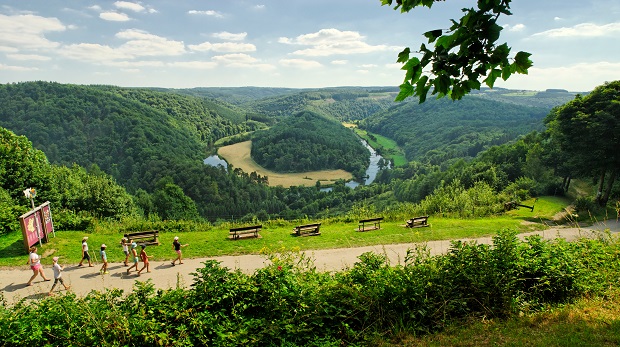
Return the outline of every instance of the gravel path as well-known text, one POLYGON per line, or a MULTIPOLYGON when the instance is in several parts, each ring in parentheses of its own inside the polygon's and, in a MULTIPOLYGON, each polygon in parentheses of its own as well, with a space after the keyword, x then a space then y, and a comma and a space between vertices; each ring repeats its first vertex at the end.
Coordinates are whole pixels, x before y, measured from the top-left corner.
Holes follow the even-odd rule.
MULTIPOLYGON (((208 258, 184 259, 184 264, 174 266, 168 261, 150 261, 152 273, 144 273, 139 277, 135 275, 135 270, 131 275, 126 275, 126 267, 121 263, 109 263, 109 274, 102 275, 98 272, 100 265, 93 267, 78 267, 74 264, 65 264, 63 275, 65 282, 72 286, 70 290, 80 295, 84 295, 93 290, 101 291, 114 288, 130 291, 136 280, 143 281, 151 278, 156 288, 165 289, 179 287, 188 288, 193 280, 192 272, 201 267, 205 259, 213 259, 221 262, 223 266, 233 269, 239 269, 250 274, 267 263, 266 257, 259 255, 243 255, 241 256, 227 256, 208 258)), ((412 249, 416 244, 395 244, 352 248, 305 251, 313 260, 317 269, 323 271, 340 270, 352 266, 361 254, 368 252, 384 253, 393 264, 402 263, 408 249, 412 249)), ((12 269, 0 269, 0 290, 6 301, 11 304, 23 298, 32 299, 39 299, 46 296, 53 282, 45 282, 39 277, 33 282, 33 286, 25 286, 32 273, 28 266, 24 266, 12 269)), ((607 229, 615 234, 620 232, 620 223, 616 220, 611 220, 586 227, 581 228, 567 227, 555 227, 542 231, 520 234, 520 238, 539 233, 546 239, 561 237, 569 241, 582 237, 592 237, 607 229)), ((427 245, 432 254, 441 254, 449 249, 450 241, 429 241, 427 245)), ((479 243, 492 243, 492 237, 474 239, 479 243)), ((47 277, 53 279, 52 269, 48 265, 44 270, 47 277)), ((60 284, 55 288, 56 295, 62 295, 65 291, 60 284)))

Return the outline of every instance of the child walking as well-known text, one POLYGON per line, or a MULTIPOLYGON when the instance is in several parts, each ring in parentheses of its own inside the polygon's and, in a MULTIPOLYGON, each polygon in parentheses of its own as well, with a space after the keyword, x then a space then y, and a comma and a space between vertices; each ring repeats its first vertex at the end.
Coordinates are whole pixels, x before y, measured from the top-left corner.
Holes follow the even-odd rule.
POLYGON ((93 267, 88 251, 89 251, 88 245, 87 243, 88 237, 84 237, 82 240, 82 258, 78 265, 79 267, 83 266, 84 259, 85 260, 87 260, 89 265, 89 267, 93 267))
POLYGON ((177 258, 175 259, 171 262, 172 266, 175 266, 175 263, 178 259, 179 263, 179 264, 183 264, 182 259, 182 253, 181 248, 184 247, 188 246, 188 244, 183 244, 183 245, 179 242, 179 238, 176 236, 175 235, 173 242, 173 248, 177 254, 177 258))
POLYGON ((100 273, 103 274, 108 274, 109 272, 107 270, 108 265, 106 251, 106 247, 108 247, 104 244, 102 244, 100 250, 100 254, 103 264, 101 270, 100 268, 100 273))
POLYGON ((132 265, 127 269, 127 273, 129 276, 131 268, 136 268, 134 269, 138 270, 137 268, 139 259, 138 256, 136 249, 137 245, 135 242, 132 242, 131 247, 131 252, 133 259, 133 265, 132 265))
POLYGON ((128 266, 128 262, 129 254, 130 254, 129 247, 131 243, 131 241, 124 237, 121 241, 120 243, 122 247, 123 252, 125 255, 124 266, 128 266))
POLYGON ((40 257, 37 253, 37 247, 33 246, 29 248, 29 253, 30 251, 28 263, 34 273, 27 283, 27 286, 32 286, 32 281, 39 275, 46 281, 50 281, 43 272, 43 268, 40 262, 40 257))
POLYGON ((144 265, 137 273, 139 277, 141 273, 146 267, 146 272, 149 273, 151 272, 150 269, 148 256, 145 250, 146 245, 142 243, 141 247, 141 251, 139 255, 144 265))
POLYGON ((55 256, 57 257, 53 257, 53 267, 52 265, 54 276, 54 282, 48 294, 49 296, 53 295, 53 291, 59 281, 63 286, 64 286, 65 290, 69 290, 71 286, 67 286, 64 282, 64 281, 62 277, 62 270, 65 268, 58 264, 59 257, 55 256))

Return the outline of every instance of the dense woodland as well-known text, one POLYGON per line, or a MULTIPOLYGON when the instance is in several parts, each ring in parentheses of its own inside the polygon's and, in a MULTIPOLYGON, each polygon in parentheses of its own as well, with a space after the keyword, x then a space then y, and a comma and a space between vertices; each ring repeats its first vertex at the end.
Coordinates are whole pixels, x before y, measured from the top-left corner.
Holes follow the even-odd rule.
POLYGON ((259 165, 277 172, 302 172, 332 169, 342 169, 353 173, 355 177, 361 178, 369 164, 369 152, 362 144, 357 136, 351 130, 344 127, 339 123, 312 112, 306 111, 288 117, 268 130, 258 131, 252 136, 252 156, 259 165))
MULTIPOLYGON (((492 205, 475 213, 492 213, 500 210, 503 202, 540 194, 563 194, 572 178, 583 177, 600 182, 600 204, 617 195, 617 160, 603 153, 620 153, 615 142, 617 111, 601 106, 613 103, 617 82, 602 86, 599 91, 562 105, 559 101, 573 99, 568 92, 547 92, 542 96, 503 90, 466 97, 460 101, 430 101, 426 104, 388 102, 395 92, 389 88, 341 88, 310 90, 277 89, 264 91, 265 98, 250 98, 253 89, 223 89, 217 92, 238 100, 235 104, 202 96, 203 90, 178 91, 125 88, 110 86, 84 86, 42 82, 0 85, 0 126, 4 128, 2 135, 1 200, 4 207, 2 231, 18 230, 16 217, 29 207, 20 191, 31 186, 37 189, 40 201, 50 200, 58 211, 56 221, 67 228, 82 229, 98 218, 119 218, 126 215, 165 219, 205 219, 211 222, 299 218, 337 215, 362 204, 378 210, 414 203, 423 214, 438 211, 467 215, 463 205, 484 203, 492 205), (409 161, 406 165, 382 170, 373 184, 350 189, 341 181, 335 183, 329 193, 315 187, 268 187, 268 178, 234 169, 203 165, 202 159, 214 151, 215 142, 245 140, 254 132, 257 141, 264 135, 268 146, 277 143, 272 137, 284 134, 300 143, 308 131, 301 135, 286 125, 293 125, 299 113, 314 119, 305 125, 326 121, 335 128, 326 137, 345 139, 337 131, 351 132, 334 121, 359 123, 360 127, 394 139, 407 153, 409 161), (609 134, 600 138, 578 157, 570 145, 579 142, 578 134, 569 135, 574 126, 572 115, 599 110, 606 111, 588 120, 609 134), (545 99, 547 103, 556 103, 557 108, 525 107, 528 98, 545 99), (587 170, 580 163, 590 159, 599 147, 608 161, 588 161, 587 170), (356 105, 350 113, 338 111, 348 105, 356 105), (450 208, 442 207, 440 201, 454 201, 450 208), (356 113, 358 108, 367 108, 366 113, 356 113)), ((312 143, 322 143, 327 127, 323 126, 313 135, 312 143)), ((297 158, 299 148, 289 144, 285 147, 297 158)), ((283 152, 276 157, 285 158, 292 154, 283 152)), ((325 144, 337 148, 340 142, 325 144)), ((358 162, 368 160, 364 153, 358 162)), ((297 164, 299 160, 285 161, 297 164)))

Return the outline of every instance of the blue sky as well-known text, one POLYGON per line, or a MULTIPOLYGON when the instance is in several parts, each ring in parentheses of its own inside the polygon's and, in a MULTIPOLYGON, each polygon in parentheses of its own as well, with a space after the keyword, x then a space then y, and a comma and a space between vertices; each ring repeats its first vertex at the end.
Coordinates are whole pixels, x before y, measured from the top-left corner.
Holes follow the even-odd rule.
MULTIPOLYGON (((398 86, 405 76, 396 61, 397 55, 404 47, 418 48, 424 41, 423 31, 450 27, 449 18, 460 18, 461 8, 475 6, 475 0, 450 0, 439 2, 430 10, 422 8, 404 14, 382 5, 380 0, 268 0, 260 1, 224 0, 86 1, 82 0, 0 0, 0 83, 38 80, 80 84, 108 84, 121 86, 187 88, 193 87, 244 86, 275 87, 398 86)), ((620 0, 583 1, 569 0, 514 0, 512 6, 513 15, 501 18, 499 24, 503 26, 501 42, 508 42, 514 52, 521 50, 531 52, 534 65, 528 76, 518 76, 495 85, 506 88, 538 90, 562 88, 574 91, 588 91, 604 82, 620 79, 620 0)))

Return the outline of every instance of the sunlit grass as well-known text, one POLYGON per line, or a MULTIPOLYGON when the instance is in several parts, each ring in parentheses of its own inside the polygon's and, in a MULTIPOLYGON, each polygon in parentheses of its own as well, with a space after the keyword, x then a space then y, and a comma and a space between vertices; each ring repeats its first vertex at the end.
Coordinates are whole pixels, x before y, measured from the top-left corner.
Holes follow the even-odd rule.
POLYGON ((431 347, 436 346, 453 347, 520 346, 576 346, 591 347, 616 346, 620 345, 620 295, 617 291, 604 298, 583 298, 572 304, 558 307, 550 307, 544 311, 518 317, 512 317, 506 320, 499 319, 471 318, 467 321, 455 323, 442 332, 417 338, 404 332, 399 337, 397 341, 378 343, 381 347, 400 346, 408 346, 431 347))
MULTIPOLYGON (((309 250, 354 247, 388 244, 415 243, 436 240, 443 240, 489 236, 503 229, 511 229, 523 232, 544 228, 542 224, 523 224, 521 219, 507 215, 503 216, 469 219, 429 217, 430 228, 404 228, 405 221, 386 221, 381 223, 381 229, 367 232, 357 232, 357 221, 349 222, 323 222, 320 236, 297 237, 292 235, 293 223, 264 223, 259 239, 248 239, 232 241, 228 238, 228 228, 215 227, 206 231, 195 231, 179 233, 160 233, 160 246, 147 246, 147 252, 154 261, 173 259, 175 255, 171 246, 174 236, 180 236, 180 242, 190 244, 183 251, 185 258, 208 257, 227 255, 258 254, 264 248, 283 247, 287 249, 309 250)), ((98 258, 101 243, 106 243, 108 259, 112 262, 119 262, 125 259, 120 244, 122 235, 116 232, 105 231, 92 234, 74 231, 56 231, 56 237, 52 237, 38 250, 44 264, 51 264, 51 257, 60 255, 65 263, 77 263, 81 258, 81 237, 88 236, 89 249, 98 258)), ((24 264, 28 257, 23 246, 21 233, 13 233, 0 238, 0 246, 3 251, 0 257, 0 266, 15 266, 24 264)))

